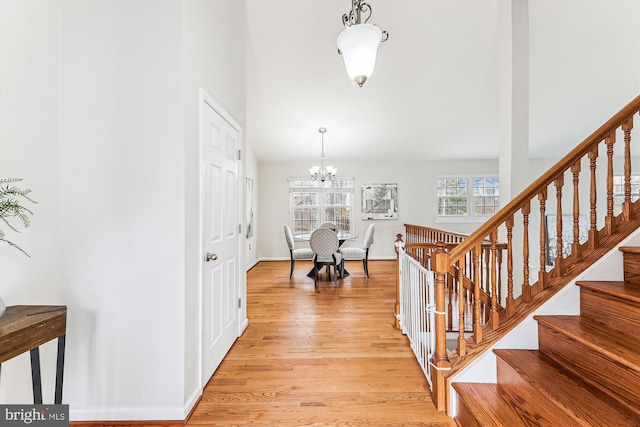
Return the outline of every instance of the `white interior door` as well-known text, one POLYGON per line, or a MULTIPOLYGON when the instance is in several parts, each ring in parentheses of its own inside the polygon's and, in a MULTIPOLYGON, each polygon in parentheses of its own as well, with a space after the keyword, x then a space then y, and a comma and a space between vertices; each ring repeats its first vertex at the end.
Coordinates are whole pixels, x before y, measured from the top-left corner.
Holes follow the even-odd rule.
POLYGON ((218 105, 207 101, 205 96, 202 103, 200 138, 203 163, 203 198, 202 227, 203 231, 202 318, 202 382, 203 386, 207 383, 238 336, 239 258, 239 228, 240 220, 238 211, 239 199, 239 156, 240 132, 220 115, 211 105, 218 105))

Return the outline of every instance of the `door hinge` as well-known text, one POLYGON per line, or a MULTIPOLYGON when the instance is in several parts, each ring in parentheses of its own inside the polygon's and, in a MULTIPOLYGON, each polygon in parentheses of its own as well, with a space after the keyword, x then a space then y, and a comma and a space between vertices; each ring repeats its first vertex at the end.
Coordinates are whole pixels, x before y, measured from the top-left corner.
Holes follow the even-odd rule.
POLYGON ((238 300, 238 308, 242 308, 242 301, 240 297, 238 300))
POLYGON ((238 227, 238 233, 241 234, 242 232, 242 224, 239 224, 238 227))
POLYGON ((238 158, 238 160, 241 160, 241 150, 238 150, 237 154, 238 158))

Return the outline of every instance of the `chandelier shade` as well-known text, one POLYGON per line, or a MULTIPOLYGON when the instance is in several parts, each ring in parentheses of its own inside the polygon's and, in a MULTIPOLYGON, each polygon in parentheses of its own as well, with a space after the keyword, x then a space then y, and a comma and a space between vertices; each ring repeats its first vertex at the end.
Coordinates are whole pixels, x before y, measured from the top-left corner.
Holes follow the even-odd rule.
POLYGON ((324 133, 326 132, 326 128, 322 127, 318 129, 322 136, 322 148, 320 160, 320 165, 316 165, 309 168, 310 178, 315 181, 318 180, 323 182, 329 180, 335 180, 337 172, 337 168, 330 166, 325 166, 324 145, 324 133))
POLYGON ((347 73, 351 79, 352 79, 361 87, 372 74, 374 70, 377 54, 378 47, 382 40, 382 32, 377 26, 370 24, 361 24, 349 27, 343 30, 337 40, 338 49, 342 53, 347 73))

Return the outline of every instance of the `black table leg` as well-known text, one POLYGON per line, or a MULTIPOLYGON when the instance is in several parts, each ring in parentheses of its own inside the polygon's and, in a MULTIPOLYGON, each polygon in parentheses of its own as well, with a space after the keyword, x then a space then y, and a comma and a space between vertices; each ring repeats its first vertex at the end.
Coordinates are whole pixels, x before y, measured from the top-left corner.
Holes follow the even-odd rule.
POLYGON ((316 267, 314 262, 314 267, 308 272, 307 277, 314 278, 316 273, 316 267))
POLYGON ((63 335, 58 338, 57 362, 56 375, 55 396, 54 403, 57 404, 62 404, 63 375, 64 371, 64 363, 65 347, 66 335, 63 335))
POLYGON ((36 347, 30 350, 31 361, 32 381, 34 401, 34 404, 42 404, 41 374, 40 370, 40 366, 39 347, 36 347))

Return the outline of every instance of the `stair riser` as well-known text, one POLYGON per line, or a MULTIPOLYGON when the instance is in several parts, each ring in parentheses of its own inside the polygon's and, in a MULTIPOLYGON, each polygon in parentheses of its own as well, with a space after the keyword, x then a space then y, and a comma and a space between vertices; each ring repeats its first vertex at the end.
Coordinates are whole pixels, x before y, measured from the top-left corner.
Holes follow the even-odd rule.
POLYGON ((557 331, 539 323, 539 350, 560 364, 566 369, 587 383, 601 390, 610 396, 622 406, 640 415, 640 409, 636 404, 640 398, 640 372, 631 370, 626 366, 622 365, 596 350, 577 341, 557 331))
POLYGON ((640 326, 640 304, 624 300, 588 289, 582 288, 581 291, 580 312, 581 316, 595 320, 607 325, 612 328, 618 330, 637 330, 640 326))
POLYGON ((625 252, 623 256, 624 260, 624 280, 636 284, 640 284, 640 254, 632 253, 625 252))
POLYGON ((458 411, 455 420, 458 426, 463 427, 485 427, 480 424, 473 415, 471 410, 466 406, 465 402, 461 398, 458 401, 458 411))

